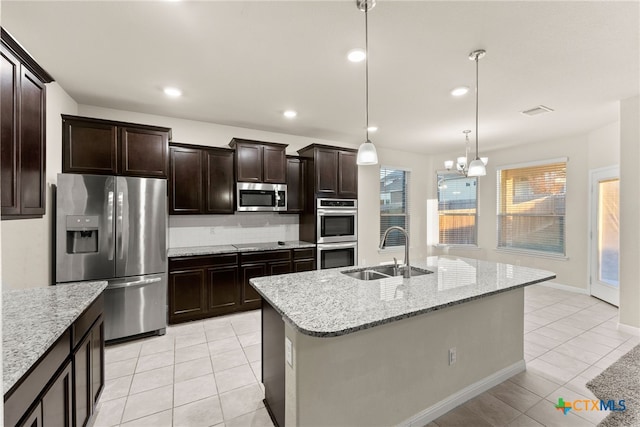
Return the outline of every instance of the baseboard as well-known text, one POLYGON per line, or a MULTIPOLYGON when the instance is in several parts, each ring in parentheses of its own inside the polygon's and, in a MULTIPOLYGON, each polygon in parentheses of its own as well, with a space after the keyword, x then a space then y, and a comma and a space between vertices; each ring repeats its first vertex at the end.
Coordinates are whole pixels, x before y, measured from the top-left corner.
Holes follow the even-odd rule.
POLYGON ((543 286, 561 290, 580 294, 589 295, 590 295, 588 289, 578 288, 573 286, 565 285, 553 282, 543 282, 538 285, 543 286))
POLYGON ((526 370, 525 360, 520 360, 512 365, 502 369, 466 387, 397 425, 409 427, 418 426, 423 426, 445 414, 458 406, 516 375, 526 370))
POLYGON ((617 325, 617 330, 626 333, 636 336, 640 337, 640 328, 631 326, 629 325, 622 324, 618 322, 617 325))

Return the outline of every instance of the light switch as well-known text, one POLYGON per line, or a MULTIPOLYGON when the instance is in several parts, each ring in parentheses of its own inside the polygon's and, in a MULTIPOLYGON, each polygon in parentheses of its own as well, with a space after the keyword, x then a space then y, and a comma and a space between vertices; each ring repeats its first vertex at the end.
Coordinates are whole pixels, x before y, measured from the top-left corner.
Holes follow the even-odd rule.
POLYGON ((289 365, 289 366, 293 367, 292 348, 292 343, 288 337, 285 337, 285 356, 286 360, 289 365))

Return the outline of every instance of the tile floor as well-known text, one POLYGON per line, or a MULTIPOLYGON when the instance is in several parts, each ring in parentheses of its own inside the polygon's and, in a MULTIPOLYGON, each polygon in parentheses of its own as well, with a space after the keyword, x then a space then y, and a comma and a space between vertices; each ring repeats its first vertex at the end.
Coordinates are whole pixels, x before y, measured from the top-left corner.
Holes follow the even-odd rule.
MULTIPOLYGON (((262 402, 263 390, 260 383, 261 359, 260 312, 254 311, 168 327, 166 336, 149 338, 106 347, 106 382, 93 426, 167 426, 186 427, 209 426, 273 426, 262 402)), ((527 371, 516 376, 458 407, 431 423, 428 427, 468 426, 595 426, 606 414, 595 412, 570 412, 566 417, 553 407, 559 396, 567 400, 594 398, 583 385, 640 342, 640 338, 616 331, 617 309, 591 297, 536 285, 525 289, 525 356, 527 371)))

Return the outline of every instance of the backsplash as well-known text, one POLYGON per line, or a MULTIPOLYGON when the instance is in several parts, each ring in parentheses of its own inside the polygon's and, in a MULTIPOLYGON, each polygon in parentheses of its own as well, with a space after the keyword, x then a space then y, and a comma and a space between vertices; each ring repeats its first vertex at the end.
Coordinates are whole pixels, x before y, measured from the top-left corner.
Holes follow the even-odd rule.
POLYGON ((298 227, 299 221, 298 215, 285 215, 274 213, 237 213, 233 215, 189 216, 169 216, 169 248, 235 244, 299 240, 299 235, 298 227))

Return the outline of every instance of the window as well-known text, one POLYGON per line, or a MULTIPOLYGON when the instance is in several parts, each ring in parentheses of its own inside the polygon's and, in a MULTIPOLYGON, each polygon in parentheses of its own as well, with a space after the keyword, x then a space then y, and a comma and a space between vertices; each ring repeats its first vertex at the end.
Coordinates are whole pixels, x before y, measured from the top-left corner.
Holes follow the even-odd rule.
POLYGON ((477 245, 477 233, 476 229, 477 219, 477 191, 478 177, 467 177, 440 171, 437 176, 438 190, 438 217, 439 243, 449 245, 477 245))
MULTIPOLYGON (((409 232, 409 218, 408 189, 410 172, 402 169, 387 167, 380 167, 380 240, 387 228, 393 226, 399 226, 409 232)), ((389 234, 386 241, 386 247, 404 246, 405 239, 403 234, 396 231, 389 234)))
POLYGON ((565 255, 565 204, 566 182, 566 159, 557 159, 542 163, 500 168, 497 173, 498 199, 497 213, 498 217, 498 248, 516 249, 539 252, 554 255, 565 255))

